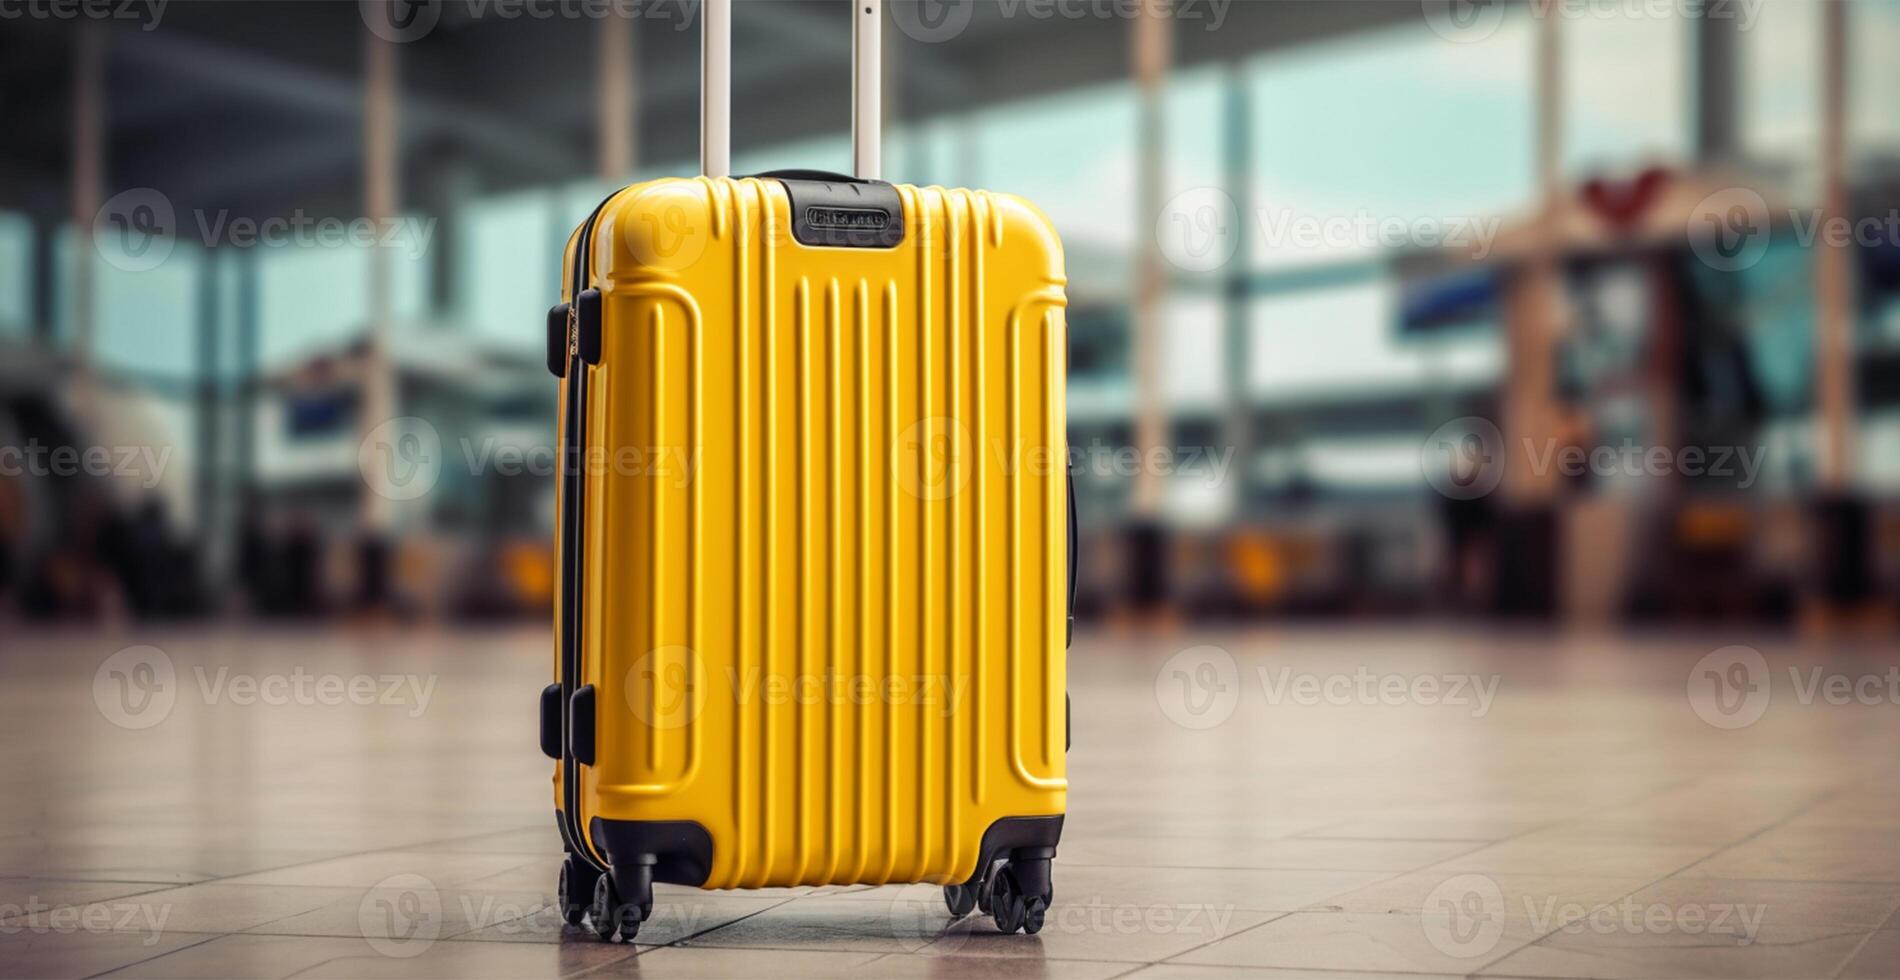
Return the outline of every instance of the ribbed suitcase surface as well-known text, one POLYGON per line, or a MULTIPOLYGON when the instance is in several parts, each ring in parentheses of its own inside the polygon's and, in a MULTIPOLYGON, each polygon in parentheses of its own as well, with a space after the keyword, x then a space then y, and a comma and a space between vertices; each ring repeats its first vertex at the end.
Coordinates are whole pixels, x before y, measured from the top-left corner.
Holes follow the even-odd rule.
POLYGON ((1065 802, 1066 485, 1064 284, 1060 247, 1041 214, 1010 195, 900 186, 907 240, 896 249, 808 247, 792 240, 787 192, 774 180, 697 178, 637 184, 609 200, 592 226, 590 283, 603 295, 599 363, 588 370, 579 683, 596 686, 595 762, 578 768, 580 820, 696 821, 714 840, 709 888, 898 881, 960 882, 972 876, 982 833, 996 818, 1063 813, 1065 802))

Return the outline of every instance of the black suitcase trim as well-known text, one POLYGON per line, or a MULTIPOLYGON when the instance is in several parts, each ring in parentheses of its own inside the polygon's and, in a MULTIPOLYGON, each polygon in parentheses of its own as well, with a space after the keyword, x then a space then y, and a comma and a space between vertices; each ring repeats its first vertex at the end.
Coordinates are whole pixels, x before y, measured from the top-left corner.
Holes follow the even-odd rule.
MULTIPOLYGON (((563 379, 569 390, 564 428, 565 450, 561 458, 563 523, 560 545, 560 571, 562 586, 560 706, 570 709, 576 692, 581 650, 577 630, 582 618, 584 591, 581 573, 584 566, 584 469, 580 464, 585 457, 586 434, 587 364, 579 342, 567 345, 568 358, 563 379)), ((558 816, 564 842, 573 857, 599 873, 610 870, 589 844, 579 820, 579 761, 574 754, 574 721, 565 710, 559 712, 562 724, 563 799, 558 816)), ((587 271, 591 265, 591 242, 597 221, 606 204, 621 191, 617 190, 602 200, 583 223, 571 272, 568 310, 573 311, 588 290, 587 271)))

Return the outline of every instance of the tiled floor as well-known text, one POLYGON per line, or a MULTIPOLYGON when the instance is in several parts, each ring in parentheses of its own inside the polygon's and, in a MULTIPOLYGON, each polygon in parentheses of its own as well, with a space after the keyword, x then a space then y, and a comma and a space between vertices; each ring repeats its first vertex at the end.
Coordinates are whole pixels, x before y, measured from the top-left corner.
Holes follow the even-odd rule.
POLYGON ((247 977, 906 977, 1203 978, 1400 973, 1540 977, 1900 977, 1900 693, 1885 675, 1900 650, 1805 648, 1762 640, 1763 662, 1712 653, 1738 637, 1586 638, 1406 627, 1079 637, 1071 659, 1075 712, 1070 815, 1056 870, 1057 904, 1040 936, 997 936, 986 919, 951 923, 935 887, 710 893, 667 886, 636 947, 605 946, 561 925, 548 908, 558 850, 532 712, 547 671, 542 635, 529 629, 446 632, 140 631, 134 634, 5 632, 0 649, 0 976, 247 977))

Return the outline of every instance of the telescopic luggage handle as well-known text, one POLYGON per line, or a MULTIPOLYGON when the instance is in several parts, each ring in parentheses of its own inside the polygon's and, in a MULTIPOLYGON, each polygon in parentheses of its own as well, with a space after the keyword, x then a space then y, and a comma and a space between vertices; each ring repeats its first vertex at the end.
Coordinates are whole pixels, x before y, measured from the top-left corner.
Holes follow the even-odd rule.
MULTIPOLYGON (((731 26, 732 0, 702 0, 701 171, 709 177, 730 176, 731 26)), ((881 0, 853 0, 852 138, 854 176, 861 180, 878 180, 881 172, 880 134, 881 0)))

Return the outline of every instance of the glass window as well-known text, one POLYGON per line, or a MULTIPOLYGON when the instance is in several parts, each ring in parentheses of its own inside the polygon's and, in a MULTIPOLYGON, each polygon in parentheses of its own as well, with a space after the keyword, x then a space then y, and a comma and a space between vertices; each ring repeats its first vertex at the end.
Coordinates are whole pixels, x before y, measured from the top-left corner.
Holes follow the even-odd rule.
POLYGON ((1495 379, 1502 369, 1503 354, 1497 331, 1465 332, 1402 345, 1395 340, 1395 289, 1382 279, 1362 283, 1307 289, 1255 299, 1251 309, 1248 378, 1249 395, 1269 403, 1302 401, 1318 398, 1347 401, 1355 397, 1432 388, 1471 386, 1495 379))
MULTIPOLYGON (((829 134, 822 136, 733 153, 731 172, 736 175, 788 169, 813 169, 850 174, 852 169, 851 142, 848 134, 829 134)), ((696 161, 690 172, 697 172, 696 161)))
POLYGON ((1619 0, 1578 0, 1556 5, 1562 48, 1563 155, 1566 169, 1574 177, 1656 162, 1678 163, 1691 157, 1691 77, 1692 23, 1677 10, 1661 16, 1656 4, 1633 5, 1619 0))
POLYGON ((472 201, 460 214, 461 241, 456 253, 457 281, 463 284, 456 298, 459 318, 476 335, 514 347, 537 349, 545 342, 533 326, 545 321, 546 312, 558 296, 561 257, 567 225, 557 232, 553 193, 533 191, 472 201))
MULTIPOLYGON (((1531 27, 1528 15, 1508 16, 1496 31, 1482 39, 1459 44, 1416 24, 1270 55, 1256 61, 1248 75, 1253 171, 1252 266, 1277 268, 1374 255, 1387 235, 1366 230, 1368 222, 1475 221, 1525 204, 1534 194, 1534 144, 1531 27)), ((1401 224, 1401 240, 1410 240, 1409 224, 1401 224)))
POLYGON ((1892 161, 1900 154, 1900 61, 1893 53, 1900 45, 1900 3, 1895 0, 1861 0, 1848 9, 1850 145, 1859 158, 1892 161))
POLYGON ((1165 403, 1176 412, 1218 412, 1224 404, 1228 392, 1225 305, 1218 296, 1176 294, 1162 305, 1162 361, 1161 382, 1165 403))
MULTIPOLYGON (((1127 257, 1137 239, 1134 191, 1136 115, 1132 84, 1115 83, 985 109, 973 114, 968 130, 974 141, 975 172, 967 175, 974 186, 1017 194, 1035 203, 1054 223, 1064 243, 1072 277, 1077 277, 1077 266, 1108 266, 1115 269, 1114 280, 1126 282, 1127 257)), ((1081 268, 1084 280, 1097 279, 1081 268)))
MULTIPOLYGON (((98 366, 142 378, 179 381, 194 378, 203 250, 194 245, 179 241, 159 265, 143 269, 138 257, 126 254, 121 240, 108 236, 90 240, 96 251, 91 257, 93 332, 91 346, 98 366)), ((72 297, 76 283, 76 251, 81 239, 65 226, 57 234, 59 292, 55 334, 60 345, 69 349, 76 335, 72 297)))
POLYGON ((33 330, 35 283, 35 249, 33 224, 23 215, 0 212, 0 337, 21 338, 30 336, 33 330))
POLYGON ((1761 5, 1752 29, 1737 32, 1741 49, 1740 86, 1742 139, 1751 156, 1788 167, 1800 185, 1811 191, 1818 155, 1821 100, 1821 3, 1770 3, 1761 5))

